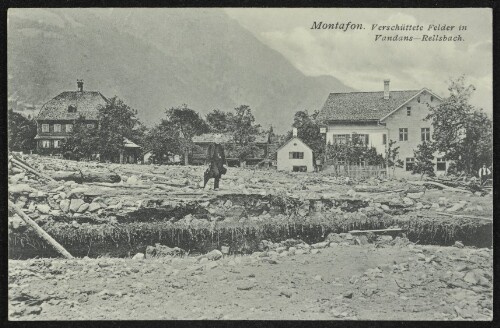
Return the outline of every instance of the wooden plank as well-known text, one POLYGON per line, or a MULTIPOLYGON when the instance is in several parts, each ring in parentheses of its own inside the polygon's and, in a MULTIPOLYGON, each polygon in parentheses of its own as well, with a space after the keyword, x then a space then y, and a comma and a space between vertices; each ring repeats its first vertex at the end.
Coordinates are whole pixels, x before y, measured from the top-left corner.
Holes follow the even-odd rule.
POLYGON ((28 166, 27 166, 13 158, 11 158, 10 161, 15 165, 38 176, 46 179, 52 182, 56 182, 56 180, 55 180, 49 176, 38 171, 28 166))
POLYGON ((386 229, 366 230, 355 230, 349 231, 350 234, 355 235, 370 233, 378 234, 393 233, 400 233, 406 231, 405 229, 395 228, 389 228, 391 229, 386 229))
POLYGON ((34 221, 28 216, 18 207, 10 200, 8 200, 8 206, 17 214, 29 225, 30 225, 39 236, 46 241, 58 251, 63 256, 68 259, 72 259, 74 257, 70 253, 55 240, 46 232, 34 221))
POLYGON ((436 212, 437 214, 442 215, 454 217, 461 218, 462 218, 481 219, 490 221, 494 221, 493 220, 492 218, 484 217, 473 216, 465 215, 456 214, 440 212, 436 212))

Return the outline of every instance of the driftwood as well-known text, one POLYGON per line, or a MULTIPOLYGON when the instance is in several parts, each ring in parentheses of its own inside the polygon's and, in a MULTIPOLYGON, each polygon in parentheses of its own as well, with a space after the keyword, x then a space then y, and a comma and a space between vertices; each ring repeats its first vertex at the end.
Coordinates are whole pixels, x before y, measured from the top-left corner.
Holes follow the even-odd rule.
POLYGON ((50 175, 54 180, 73 181, 78 183, 89 182, 97 182, 116 183, 121 181, 121 177, 115 173, 100 172, 90 171, 57 171, 50 174, 50 175))
POLYGON ((53 182, 55 182, 55 180, 51 177, 36 170, 20 162, 14 158, 11 158, 10 160, 12 164, 13 164, 21 168, 38 176, 53 182))
POLYGON ((112 188, 120 188, 139 189, 149 189, 153 186, 149 185, 133 185, 121 184, 117 184, 101 182, 89 182, 91 183, 86 183, 86 185, 107 187, 112 188))
POLYGON ((492 218, 484 217, 473 216, 465 215, 456 214, 440 212, 436 212, 437 214, 449 216, 459 218, 463 218, 480 219, 491 221, 493 221, 493 219, 492 218))
POLYGON ((63 256, 68 259, 72 259, 74 257, 70 253, 55 240, 46 232, 34 221, 10 200, 8 202, 8 206, 17 214, 29 225, 30 225, 39 236, 46 241, 52 246, 63 256))
POLYGON ((469 193, 471 191, 457 188, 449 187, 443 184, 431 181, 409 181, 406 183, 417 185, 431 185, 436 186, 449 191, 461 192, 465 193, 469 193))
POLYGON ((405 230, 406 229, 396 228, 388 228, 390 229, 386 229, 366 230, 354 230, 347 232, 353 235, 359 235, 368 233, 381 234, 400 233, 404 232, 405 230))

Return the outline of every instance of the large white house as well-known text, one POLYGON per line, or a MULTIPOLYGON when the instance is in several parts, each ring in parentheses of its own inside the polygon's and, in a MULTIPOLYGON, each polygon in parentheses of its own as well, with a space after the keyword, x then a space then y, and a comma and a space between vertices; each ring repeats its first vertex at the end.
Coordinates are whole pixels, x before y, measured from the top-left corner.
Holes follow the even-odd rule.
MULTIPOLYGON (((364 92, 331 93, 322 108, 318 117, 324 124, 321 132, 326 133, 326 142, 331 144, 338 143, 344 143, 351 139, 353 134, 357 134, 365 144, 375 147, 380 154, 384 154, 390 139, 396 141, 395 147, 399 146, 400 159, 404 162, 403 171, 411 171, 414 161, 414 151, 420 143, 431 139, 432 133, 432 126, 430 121, 423 120, 429 113, 429 106, 438 106, 443 99, 428 89, 392 91, 389 90, 389 80, 384 80, 384 91, 364 92)), ((436 165, 435 169, 438 173, 447 169, 447 163, 437 155, 434 161, 436 165)))

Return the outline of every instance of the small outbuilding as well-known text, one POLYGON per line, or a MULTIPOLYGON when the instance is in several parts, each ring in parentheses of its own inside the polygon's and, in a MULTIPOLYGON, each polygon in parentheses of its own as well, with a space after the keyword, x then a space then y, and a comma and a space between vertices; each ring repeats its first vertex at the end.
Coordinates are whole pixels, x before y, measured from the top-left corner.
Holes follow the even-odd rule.
POLYGON ((297 131, 295 127, 293 130, 293 137, 280 147, 277 151, 277 170, 281 171, 298 172, 310 172, 314 171, 313 158, 313 153, 312 149, 299 138, 297 136, 297 131))

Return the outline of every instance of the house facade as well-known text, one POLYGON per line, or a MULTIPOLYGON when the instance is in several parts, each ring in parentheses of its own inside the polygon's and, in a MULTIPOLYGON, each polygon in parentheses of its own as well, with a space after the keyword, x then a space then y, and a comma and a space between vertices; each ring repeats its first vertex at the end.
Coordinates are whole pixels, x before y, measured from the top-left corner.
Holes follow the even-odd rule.
POLYGON ((297 131, 295 127, 293 130, 293 137, 279 148, 278 147, 277 154, 277 171, 300 172, 310 172, 314 171, 313 158, 313 152, 311 148, 300 139, 297 136, 297 131))
POLYGON ((37 152, 40 154, 61 154, 61 149, 62 141, 70 135, 73 129, 76 120, 80 117, 84 117, 84 123, 90 128, 98 129, 98 118, 99 108, 106 105, 109 101, 98 91, 83 91, 83 81, 77 80, 77 91, 66 91, 61 93, 43 105, 39 113, 36 118, 37 128, 37 135, 35 138, 37 141, 37 152))
MULTIPOLYGON (((398 173, 411 172, 414 162, 414 150, 424 141, 431 141, 432 127, 431 121, 426 121, 425 117, 429 114, 429 106, 433 107, 439 105, 442 99, 430 90, 425 88, 417 90, 390 91, 389 80, 384 80, 384 91, 374 92, 331 93, 322 108, 318 117, 323 123, 322 132, 326 134, 326 142, 331 144, 338 143, 344 143, 352 139, 355 134, 362 143, 375 148, 379 154, 384 155, 390 140, 396 141, 393 147, 399 147, 399 157, 404 163, 403 169, 397 169, 398 173)), ((436 174, 446 172, 448 165, 436 152, 434 160, 436 174)))

